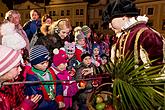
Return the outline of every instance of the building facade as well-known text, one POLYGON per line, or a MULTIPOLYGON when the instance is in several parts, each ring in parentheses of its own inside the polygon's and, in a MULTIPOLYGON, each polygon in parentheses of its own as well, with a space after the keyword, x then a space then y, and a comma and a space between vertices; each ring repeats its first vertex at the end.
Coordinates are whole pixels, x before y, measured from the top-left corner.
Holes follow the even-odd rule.
POLYGON ((0 21, 3 21, 5 16, 5 13, 9 10, 6 5, 6 4, 3 3, 2 0, 0 0, 1 7, 0 12, 0 21))
MULTIPOLYGON (((108 29, 108 25, 107 27, 103 27, 101 26, 102 22, 102 12, 109 0, 101 0, 97 3, 93 4, 87 4, 89 3, 84 1, 86 0, 51 0, 49 4, 50 5, 44 6, 43 4, 33 3, 32 3, 28 1, 24 3, 20 4, 14 6, 14 9, 18 10, 21 14, 22 18, 22 24, 26 22, 29 18, 29 13, 31 9, 36 9, 41 13, 41 17, 44 13, 47 13, 51 15, 54 21, 55 20, 62 18, 66 18, 66 17, 71 19, 72 23, 73 26, 77 26, 88 25, 94 29, 95 31, 100 32, 107 33, 112 32, 108 29)), ((148 24, 154 28, 162 34, 164 34, 165 32, 165 0, 136 0, 135 3, 141 15, 145 15, 144 14, 149 17, 149 22, 148 24)))
POLYGON ((60 0, 51 0, 50 4, 47 6, 46 7, 46 13, 50 14, 52 16, 53 20, 57 20, 61 18, 69 18, 71 21, 73 26, 82 26, 88 22, 90 22, 87 19, 87 12, 88 2, 84 2, 83 0, 71 0, 73 1, 68 0, 68 1, 66 0, 65 2, 60 0))

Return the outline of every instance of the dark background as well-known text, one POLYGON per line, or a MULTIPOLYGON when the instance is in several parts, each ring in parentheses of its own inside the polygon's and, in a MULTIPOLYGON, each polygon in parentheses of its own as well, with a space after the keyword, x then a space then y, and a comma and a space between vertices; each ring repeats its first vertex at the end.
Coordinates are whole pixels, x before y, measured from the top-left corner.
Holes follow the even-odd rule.
MULTIPOLYGON (((6 4, 9 9, 13 9, 13 4, 17 4, 22 3, 28 0, 2 0, 2 2, 6 4)), ((39 3, 44 3, 45 1, 45 5, 48 5, 50 1, 51 0, 30 0, 28 1, 39 3)), ((100 0, 83 0, 89 2, 91 4, 96 3, 100 0)))

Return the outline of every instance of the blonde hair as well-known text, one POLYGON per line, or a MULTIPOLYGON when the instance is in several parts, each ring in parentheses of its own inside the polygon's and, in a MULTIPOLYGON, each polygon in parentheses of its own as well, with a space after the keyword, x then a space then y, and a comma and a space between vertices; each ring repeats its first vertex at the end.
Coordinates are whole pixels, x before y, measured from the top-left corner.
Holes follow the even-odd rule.
POLYGON ((15 14, 19 15, 19 19, 20 17, 21 16, 19 12, 15 10, 8 10, 10 11, 6 12, 5 17, 6 20, 11 21, 11 19, 13 16, 13 14, 15 14))
POLYGON ((47 33, 54 35, 52 34, 59 33, 59 31, 64 29, 69 28, 69 30, 72 30, 71 21, 67 18, 63 18, 65 19, 60 19, 52 23, 50 27, 49 28, 49 32, 47 33))

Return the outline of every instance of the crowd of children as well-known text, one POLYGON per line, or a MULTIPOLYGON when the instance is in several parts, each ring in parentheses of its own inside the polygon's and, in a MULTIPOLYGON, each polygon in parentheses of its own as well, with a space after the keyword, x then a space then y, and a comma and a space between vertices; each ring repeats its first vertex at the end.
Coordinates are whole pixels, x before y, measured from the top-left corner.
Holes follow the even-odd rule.
MULTIPOLYGON (((31 19, 22 27, 19 22, 20 22, 20 15, 16 10, 11 10, 5 15, 7 16, 0 26, 1 45, 0 60, 0 82, 1 86, 0 91, 0 103, 2 110, 11 109, 26 109, 33 110, 31 109, 42 110, 59 110, 57 109, 67 110, 71 109, 78 110, 88 110, 86 102, 88 96, 100 83, 100 81, 95 81, 98 74, 103 74, 100 65, 105 64, 108 60, 108 56, 104 52, 100 47, 99 43, 93 40, 92 35, 92 31, 86 24, 82 27, 79 26, 72 29, 71 23, 68 18, 62 19, 52 22, 52 18, 48 14, 44 15, 40 22, 38 11, 34 10, 31 11, 30 14, 31 19), (12 84, 8 86, 2 84, 5 82, 23 82, 20 84, 12 84), (84 80, 85 87, 81 84, 84 80), (104 58, 101 57, 102 54, 104 54, 104 58), (21 65, 22 70, 19 69, 21 65), (93 80, 89 79, 93 77, 93 80), (104 63, 102 62, 104 59, 104 63)), ((105 49, 109 49, 109 47, 101 47, 105 49)), ((105 43, 104 41, 101 43, 105 43)))

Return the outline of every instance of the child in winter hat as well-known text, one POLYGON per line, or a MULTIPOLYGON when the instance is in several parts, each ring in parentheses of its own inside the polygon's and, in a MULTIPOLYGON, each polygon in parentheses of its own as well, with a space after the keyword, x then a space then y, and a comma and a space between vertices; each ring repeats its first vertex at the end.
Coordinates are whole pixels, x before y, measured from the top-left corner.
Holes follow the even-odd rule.
POLYGON ((72 96, 74 96, 77 92, 79 87, 78 86, 76 82, 74 81, 70 81, 73 80, 69 73, 66 69, 67 65, 67 55, 64 49, 65 48, 56 49, 58 48, 54 49, 53 54, 54 52, 53 60, 53 64, 51 68, 53 69, 55 73, 61 81, 62 80, 69 80, 62 83, 63 87, 63 93, 65 105, 65 109, 71 108, 72 106, 72 96))
POLYGON ((4 45, 8 47, 12 48, 16 50, 20 50, 26 47, 26 42, 22 37, 21 35, 16 32, 15 28, 15 24, 14 24, 10 22, 5 22, 1 25, 0 30, 0 32, 2 36, 2 45, 4 45))
POLYGON ((81 62, 81 54, 86 51, 86 47, 87 47, 84 34, 82 32, 76 36, 77 40, 76 41, 76 46, 75 55, 77 60, 81 62))
MULTIPOLYGON (((41 45, 37 45, 32 48, 31 47, 30 54, 30 62, 32 66, 27 73, 26 80, 31 81, 52 81, 58 80, 58 78, 55 74, 53 70, 49 67, 49 52, 45 46, 41 45)), ((63 89, 61 83, 57 83, 55 82, 52 84, 47 84, 41 85, 39 84, 35 86, 31 85, 29 86, 28 84, 25 91, 26 91, 27 95, 34 94, 36 94, 37 93, 42 95, 43 99, 41 103, 39 104, 38 108, 43 109, 51 110, 55 110, 60 108, 60 109, 64 107, 65 105, 63 102, 63 98, 62 93, 63 89), (46 105, 45 103, 46 101, 46 105)))
MULTIPOLYGON (((27 96, 25 96, 23 91, 24 85, 22 84, 20 85, 14 85, 4 86, 0 87, 0 105, 0 110, 4 110, 17 109, 22 110, 20 109, 29 110, 34 110, 36 106, 36 105, 41 98, 41 96, 36 94, 33 96, 28 98, 24 98, 27 96)), ((2 82, 9 81, 13 81, 17 79, 19 74, 20 74, 21 69, 20 66, 20 62, 22 58, 20 53, 19 52, 5 46, 0 45, 0 85, 3 85, 2 82)))
POLYGON ((85 24, 82 28, 82 31, 84 35, 88 38, 90 35, 87 34, 91 33, 91 29, 86 25, 85 24))
POLYGON ((99 44, 95 43, 94 42, 92 49, 93 47, 92 51, 93 49, 92 54, 92 63, 96 65, 97 67, 100 66, 101 61, 100 54, 100 48, 99 44))

